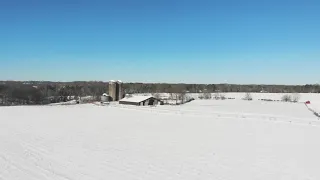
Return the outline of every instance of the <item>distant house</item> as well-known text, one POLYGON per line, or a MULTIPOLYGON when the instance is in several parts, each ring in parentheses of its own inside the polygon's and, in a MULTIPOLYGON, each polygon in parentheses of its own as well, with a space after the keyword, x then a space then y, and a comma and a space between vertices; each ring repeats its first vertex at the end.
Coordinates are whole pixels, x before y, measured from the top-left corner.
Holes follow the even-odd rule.
POLYGON ((163 101, 152 96, 135 96, 131 97, 126 97, 120 100, 119 103, 120 104, 132 105, 141 106, 158 105, 162 105, 164 104, 163 101))

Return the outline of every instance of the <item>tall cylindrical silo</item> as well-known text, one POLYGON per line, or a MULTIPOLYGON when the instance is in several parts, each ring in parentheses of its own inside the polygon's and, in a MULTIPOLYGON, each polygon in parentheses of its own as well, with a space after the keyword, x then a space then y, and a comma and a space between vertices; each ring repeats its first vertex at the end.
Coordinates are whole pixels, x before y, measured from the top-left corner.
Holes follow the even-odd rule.
POLYGON ((118 100, 121 100, 123 97, 123 90, 122 86, 123 84, 121 80, 119 80, 117 81, 118 87, 118 91, 117 89, 118 93, 118 100))
POLYGON ((116 101, 117 100, 117 96, 116 91, 117 87, 116 89, 117 83, 115 81, 111 80, 109 82, 109 96, 111 97, 111 101, 116 101))

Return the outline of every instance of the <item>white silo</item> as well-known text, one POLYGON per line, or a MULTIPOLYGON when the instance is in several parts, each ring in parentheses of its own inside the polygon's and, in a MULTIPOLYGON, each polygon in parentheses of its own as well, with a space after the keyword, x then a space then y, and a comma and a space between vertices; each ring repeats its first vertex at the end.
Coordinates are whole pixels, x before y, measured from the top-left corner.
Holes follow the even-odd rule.
POLYGON ((121 100, 123 97, 123 86, 122 88, 123 84, 121 80, 118 80, 117 83, 117 89, 118 87, 117 92, 118 100, 121 100))
POLYGON ((111 101, 116 101, 117 99, 117 84, 114 80, 110 80, 109 83, 109 96, 111 97, 111 101))

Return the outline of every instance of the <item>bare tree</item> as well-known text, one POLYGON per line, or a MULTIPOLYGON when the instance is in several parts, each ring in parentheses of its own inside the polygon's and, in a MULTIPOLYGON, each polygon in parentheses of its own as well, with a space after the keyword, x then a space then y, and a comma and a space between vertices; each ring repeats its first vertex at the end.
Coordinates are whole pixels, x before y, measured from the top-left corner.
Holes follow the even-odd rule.
POLYGON ((169 99, 171 100, 175 100, 176 102, 177 105, 178 103, 178 98, 179 100, 178 96, 178 93, 170 93, 169 99))
POLYGON ((204 99, 211 99, 212 97, 210 92, 204 92, 203 95, 204 99))
POLYGON ((298 93, 294 93, 292 96, 292 102, 296 102, 294 103, 299 102, 300 98, 300 94, 298 93))
POLYGON ((174 98, 174 93, 169 93, 169 95, 168 99, 173 100, 174 98))
POLYGON ((203 99, 211 99, 212 97, 211 92, 210 92, 206 89, 205 88, 202 94, 203 99))
POLYGON ((225 100, 226 99, 226 95, 222 93, 220 93, 220 98, 221 100, 225 100))
POLYGON ((161 97, 162 96, 158 93, 154 93, 151 95, 157 99, 160 99, 161 97))
POLYGON ((220 95, 217 91, 215 94, 214 92, 214 99, 219 100, 220 99, 220 95))
POLYGON ((186 96, 186 92, 182 86, 175 86, 171 88, 170 91, 171 91, 170 95, 170 99, 172 100, 176 100, 176 104, 179 104, 184 103, 185 98, 186 96))
POLYGON ((179 93, 178 92, 179 98, 180 99, 182 104, 184 104, 184 103, 186 100, 186 94, 187 94, 184 90, 182 91, 179 93))
POLYGON ((244 100, 250 101, 253 100, 251 93, 247 92, 249 93, 246 93, 243 99, 244 100))
POLYGON ((281 99, 283 100, 281 101, 287 102, 291 102, 292 99, 290 95, 288 94, 284 95, 283 95, 281 99))

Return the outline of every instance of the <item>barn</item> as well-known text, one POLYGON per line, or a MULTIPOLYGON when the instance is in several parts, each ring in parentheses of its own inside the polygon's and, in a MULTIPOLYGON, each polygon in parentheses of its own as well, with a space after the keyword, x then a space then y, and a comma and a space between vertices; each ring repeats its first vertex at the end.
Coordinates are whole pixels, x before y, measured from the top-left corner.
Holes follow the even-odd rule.
POLYGON ((131 97, 126 97, 120 100, 119 103, 120 104, 132 105, 141 106, 158 105, 163 105, 163 101, 160 100, 152 96, 135 96, 131 97))

